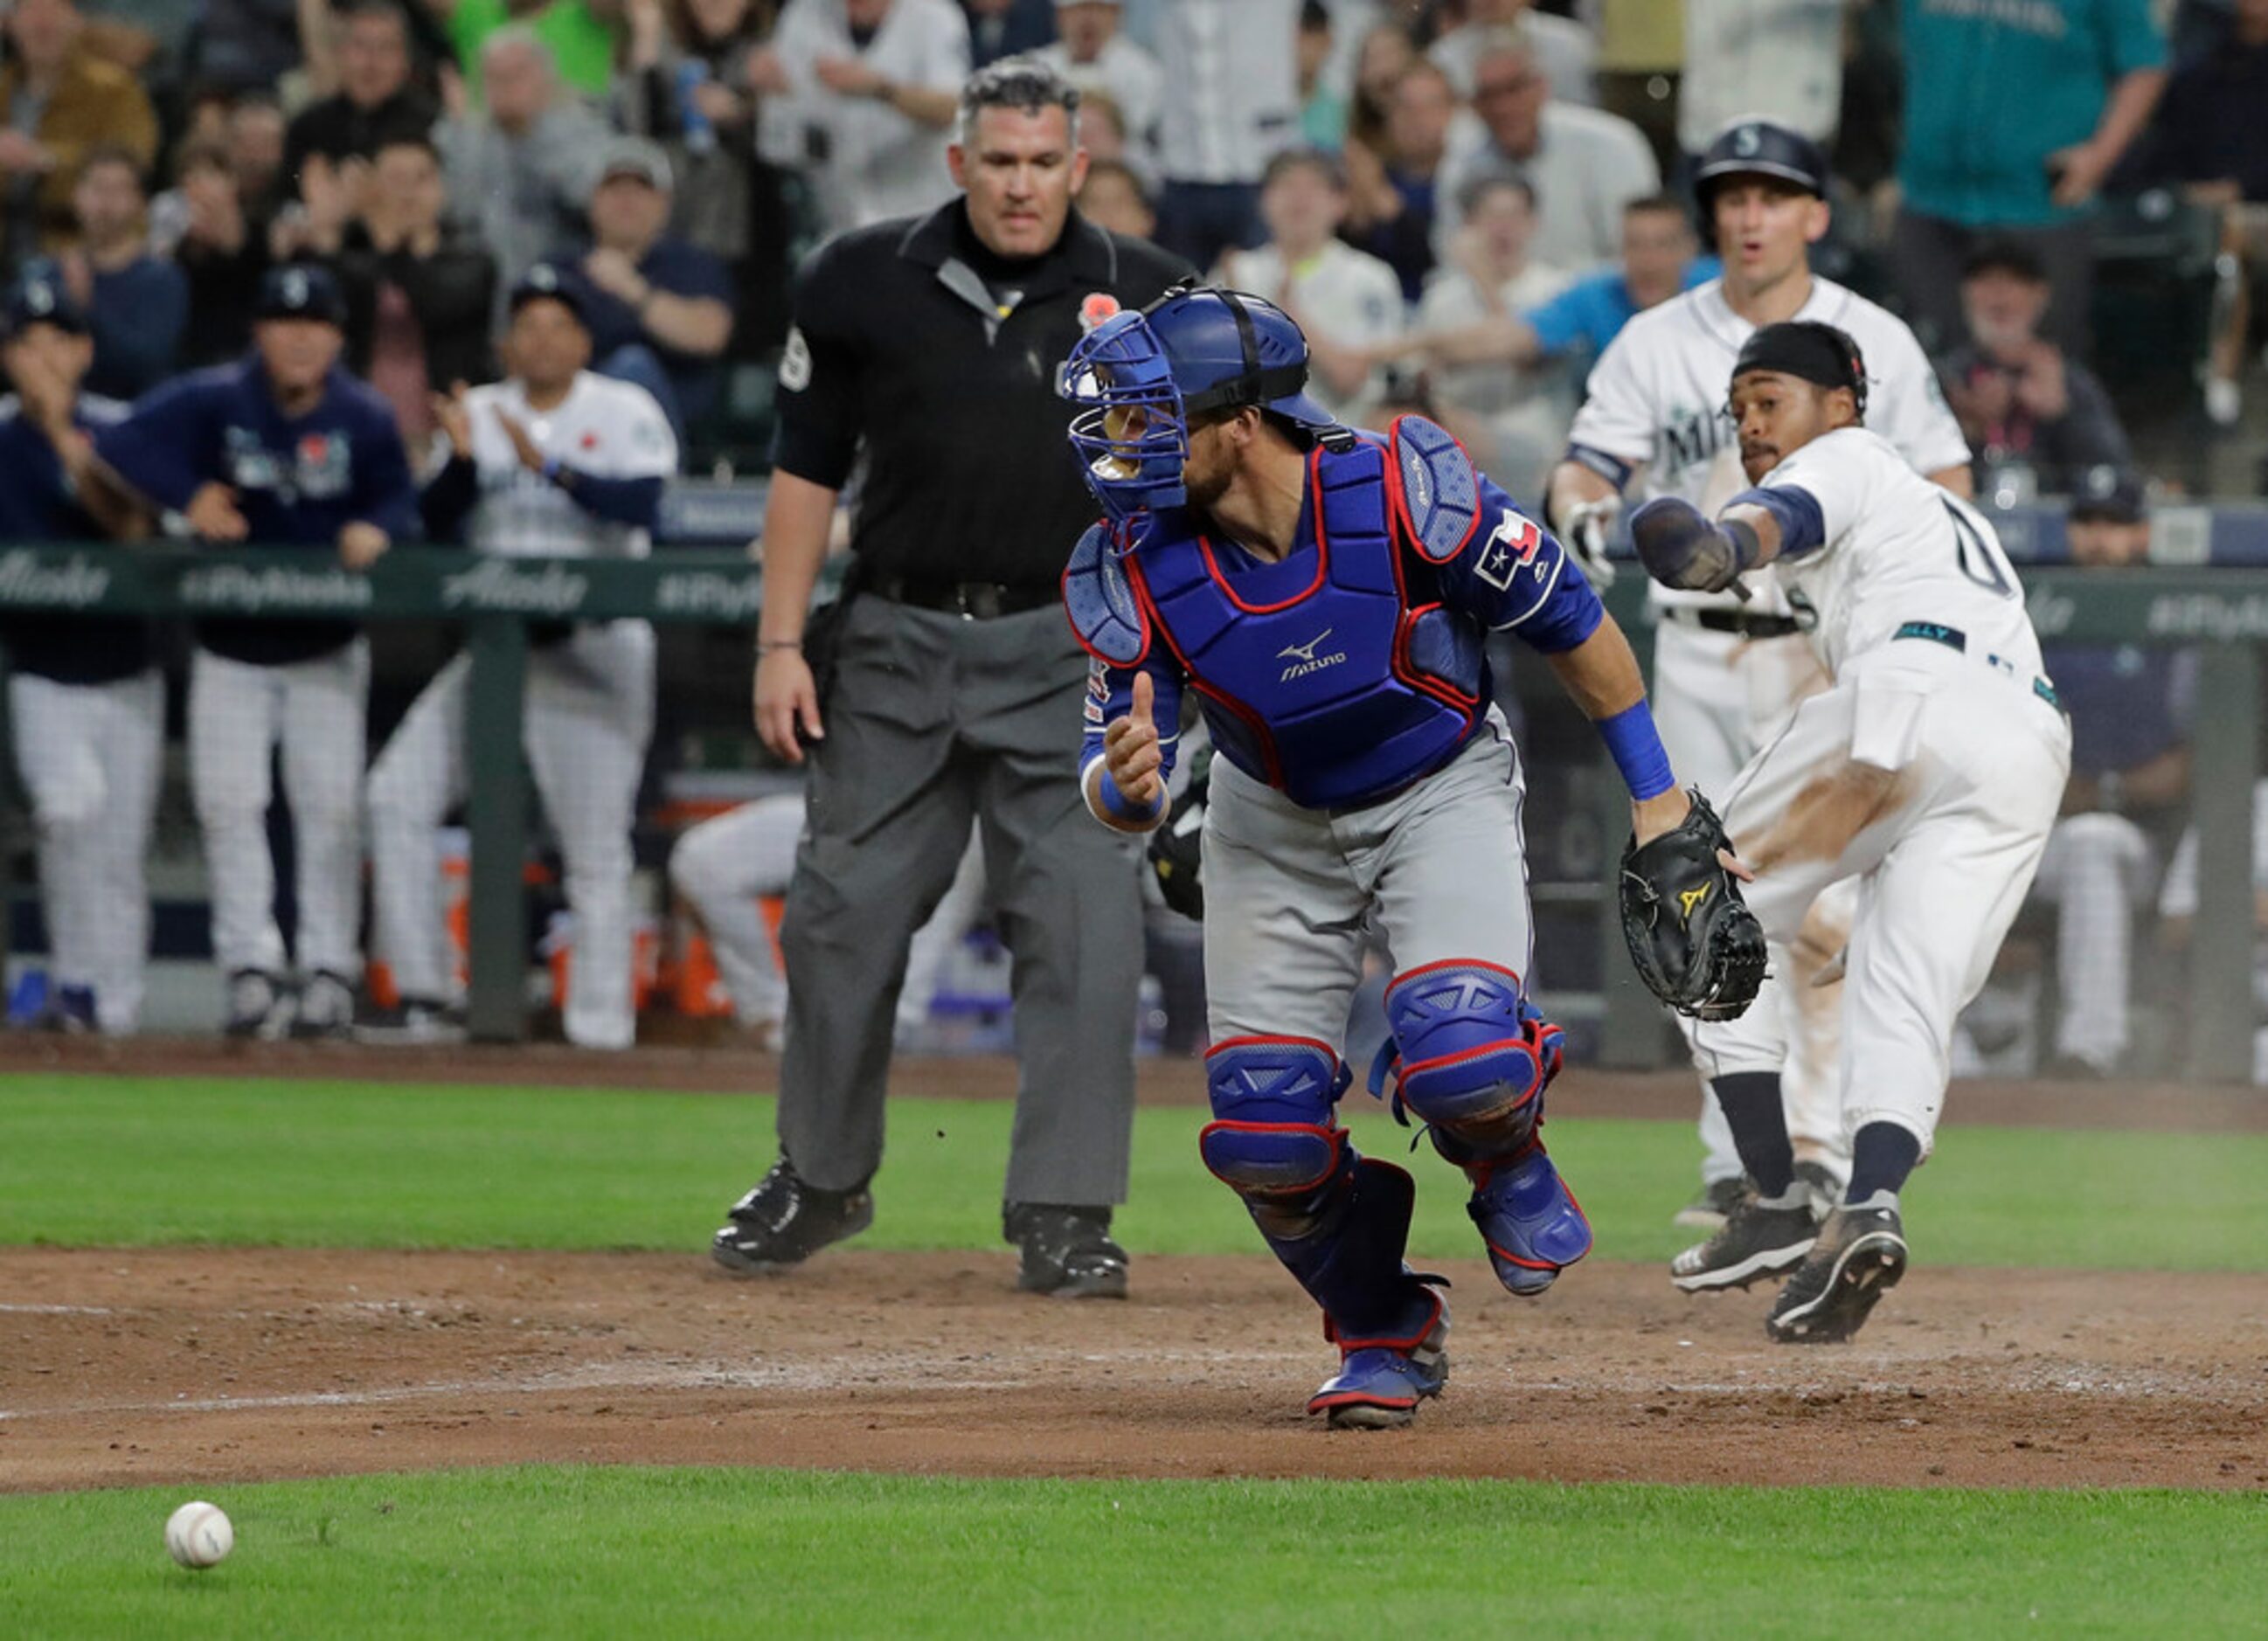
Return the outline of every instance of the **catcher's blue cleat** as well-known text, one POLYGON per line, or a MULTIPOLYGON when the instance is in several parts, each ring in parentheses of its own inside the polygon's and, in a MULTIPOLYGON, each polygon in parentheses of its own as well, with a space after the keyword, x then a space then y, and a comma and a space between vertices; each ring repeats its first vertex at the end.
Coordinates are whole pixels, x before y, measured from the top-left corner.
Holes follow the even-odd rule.
POLYGON ((1466 1171, 1476 1187, 1467 1208, 1482 1235, 1501 1285, 1516 1296, 1534 1297, 1550 1286, 1561 1269, 1578 1262, 1592 1249, 1593 1235, 1586 1217, 1550 1159, 1539 1136, 1507 1159, 1467 1163, 1466 1171))
POLYGON ((1318 1389, 1307 1406, 1308 1413, 1326 1412, 1330 1429, 1392 1429, 1410 1425, 1418 1402, 1441 1394, 1449 1372, 1445 1346, 1450 1322, 1446 1303, 1433 1294, 1433 1307, 1426 1325, 1418 1337, 1398 1341, 1338 1340, 1343 1356, 1339 1372, 1318 1389))

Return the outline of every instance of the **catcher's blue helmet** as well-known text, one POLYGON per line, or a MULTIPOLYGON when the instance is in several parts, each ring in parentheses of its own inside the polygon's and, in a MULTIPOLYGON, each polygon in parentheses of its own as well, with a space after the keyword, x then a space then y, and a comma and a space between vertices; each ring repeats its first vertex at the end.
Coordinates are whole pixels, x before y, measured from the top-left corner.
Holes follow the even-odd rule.
POLYGON ((1059 372, 1059 393, 1081 408, 1072 417, 1069 438, 1081 458, 1086 482, 1108 516, 1121 519, 1146 509, 1180 505, 1186 500, 1182 467, 1188 453, 1189 416, 1256 405, 1320 436, 1337 427, 1334 416, 1304 392, 1308 372, 1307 343, 1296 324, 1278 307, 1256 296, 1219 288, 1180 286, 1140 312, 1122 312, 1101 323, 1079 343, 1059 372))

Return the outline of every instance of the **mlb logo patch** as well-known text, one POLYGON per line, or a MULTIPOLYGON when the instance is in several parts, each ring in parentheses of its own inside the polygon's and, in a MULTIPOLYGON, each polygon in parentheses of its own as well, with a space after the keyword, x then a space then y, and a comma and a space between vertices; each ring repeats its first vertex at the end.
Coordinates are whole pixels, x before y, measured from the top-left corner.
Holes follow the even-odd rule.
POLYGON ((1079 312, 1079 321, 1083 334, 1090 332, 1121 312, 1121 305, 1116 298, 1106 292, 1092 292, 1082 300, 1079 312))

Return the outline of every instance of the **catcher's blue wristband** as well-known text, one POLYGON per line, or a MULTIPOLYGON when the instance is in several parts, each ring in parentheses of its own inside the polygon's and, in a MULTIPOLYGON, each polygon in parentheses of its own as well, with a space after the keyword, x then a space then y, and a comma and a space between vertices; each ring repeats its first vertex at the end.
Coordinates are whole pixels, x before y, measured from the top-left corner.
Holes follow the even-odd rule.
POLYGON ((1660 740, 1648 705, 1642 700, 1621 712, 1596 722, 1596 727, 1634 800, 1641 801, 1660 795, 1675 787, 1675 781, 1668 755, 1660 740))
POLYGON ((1148 805, 1138 805, 1132 802, 1122 792, 1105 768, 1099 771, 1095 783, 1101 806, 1114 818, 1131 823, 1142 824, 1155 820, 1163 810, 1163 798, 1148 805))

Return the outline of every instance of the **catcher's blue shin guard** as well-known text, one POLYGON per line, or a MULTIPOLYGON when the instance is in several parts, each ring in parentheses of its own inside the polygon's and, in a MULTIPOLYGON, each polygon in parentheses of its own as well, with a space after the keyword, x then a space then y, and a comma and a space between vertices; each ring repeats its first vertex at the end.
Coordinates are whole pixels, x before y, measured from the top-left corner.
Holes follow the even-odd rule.
POLYGON ((1271 1250, 1325 1313, 1327 1336, 1341 1346, 1344 1371, 1310 1402, 1310 1411, 1331 1410, 1334 1424, 1404 1423, 1418 1398, 1437 1394, 1446 1378, 1447 1310, 1436 1293, 1403 1263, 1415 1189, 1404 1170, 1357 1154, 1332 1118, 1332 1107, 1351 1079, 1334 1051, 1305 1039, 1246 1037, 1219 1042, 1207 1055, 1208 1089, 1216 1119, 1200 1135, 1201 1153, 1209 1170, 1238 1192, 1271 1250))
POLYGON ((1516 975, 1498 966, 1473 959, 1426 965, 1397 976, 1387 993, 1387 1012, 1399 1057, 1392 1068, 1382 1063, 1373 1081, 1375 1093, 1388 1068, 1398 1071, 1397 1113, 1405 1108, 1429 1123, 1437 1151, 1467 1173, 1476 1190, 1469 1206, 1501 1284, 1515 1295, 1534 1296, 1550 1285, 1560 1269, 1580 1259, 1593 1246, 1588 1223, 1547 1155, 1539 1135, 1545 1089, 1561 1067, 1563 1035, 1527 1002, 1516 975))

